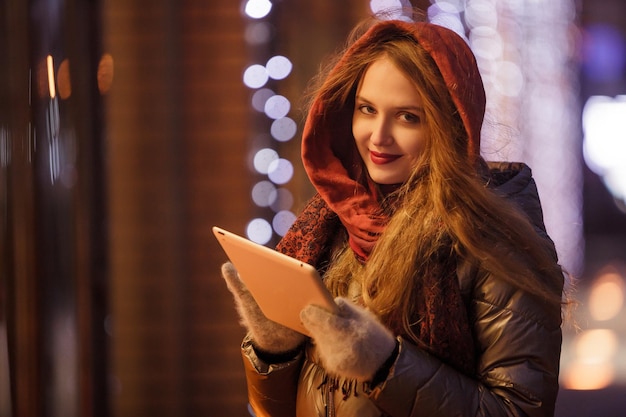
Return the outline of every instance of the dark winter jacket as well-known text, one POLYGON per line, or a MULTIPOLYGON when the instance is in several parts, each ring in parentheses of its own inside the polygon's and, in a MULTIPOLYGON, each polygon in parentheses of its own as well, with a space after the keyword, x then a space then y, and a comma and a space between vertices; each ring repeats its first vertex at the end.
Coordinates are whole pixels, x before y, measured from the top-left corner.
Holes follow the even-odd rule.
MULTIPOLYGON (((468 315, 475 339, 477 356, 477 371, 474 378, 463 374, 406 340, 400 339, 400 351, 386 380, 371 390, 366 387, 350 387, 345 400, 335 401, 337 417, 354 416, 364 417, 373 416, 412 417, 425 416, 518 416, 541 417, 553 416, 557 393, 561 343, 561 312, 559 306, 548 304, 469 264, 459 263, 457 270, 459 282, 468 310, 468 315)), ((257 417, 318 417, 325 416, 323 390, 319 388, 323 382, 324 374, 315 362, 314 348, 310 347, 288 363, 266 364, 257 357, 249 342, 242 346, 250 401, 257 412, 257 417)), ((548 238, 545 232, 537 190, 529 168, 523 164, 500 163, 490 164, 493 187, 506 198, 515 202, 529 217, 539 233, 548 238)))

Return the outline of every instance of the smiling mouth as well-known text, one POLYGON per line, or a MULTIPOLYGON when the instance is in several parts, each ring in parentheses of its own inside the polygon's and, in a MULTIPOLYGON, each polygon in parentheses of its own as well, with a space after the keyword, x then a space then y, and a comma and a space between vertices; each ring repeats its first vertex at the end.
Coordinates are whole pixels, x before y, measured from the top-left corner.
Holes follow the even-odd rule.
POLYGON ((393 162, 399 158, 401 157, 401 155, 397 155, 381 153, 373 151, 370 151, 370 158, 373 163, 378 165, 382 165, 387 164, 393 162))

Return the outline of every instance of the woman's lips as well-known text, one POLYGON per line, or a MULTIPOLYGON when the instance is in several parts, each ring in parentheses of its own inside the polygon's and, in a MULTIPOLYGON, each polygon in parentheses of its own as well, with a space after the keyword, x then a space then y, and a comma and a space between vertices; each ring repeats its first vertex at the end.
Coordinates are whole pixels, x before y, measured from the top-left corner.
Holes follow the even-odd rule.
POLYGON ((390 163, 401 157, 401 155, 397 155, 381 153, 373 151, 370 151, 370 158, 373 163, 378 165, 382 165, 390 163))

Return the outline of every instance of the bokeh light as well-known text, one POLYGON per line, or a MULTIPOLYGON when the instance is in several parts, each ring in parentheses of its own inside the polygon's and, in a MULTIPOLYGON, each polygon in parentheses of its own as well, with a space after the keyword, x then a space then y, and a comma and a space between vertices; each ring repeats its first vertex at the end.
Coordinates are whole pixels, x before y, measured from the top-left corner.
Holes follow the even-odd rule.
POLYGON ((256 182, 251 191, 252 202, 258 207, 271 209, 274 213, 272 220, 257 218, 249 223, 247 233, 250 239, 262 244, 268 244, 272 239, 273 232, 281 237, 296 217, 291 211, 293 204, 293 196, 290 191, 277 185, 283 186, 293 178, 294 166, 288 159, 280 157, 279 152, 282 148, 278 145, 292 139, 297 131, 297 123, 288 116, 291 110, 291 101, 279 92, 280 88, 278 82, 288 77, 292 73, 293 65, 289 58, 274 51, 274 45, 269 44, 277 33, 270 19, 273 4, 267 0, 249 0, 244 3, 243 13, 256 21, 248 22, 245 32, 245 39, 252 49, 254 58, 257 62, 250 65, 243 72, 243 83, 253 91, 250 106, 256 111, 253 131, 250 136, 252 139, 250 144, 252 164, 255 173, 268 176, 256 182), (267 57, 265 65, 259 64, 258 59, 263 56, 267 57))
POLYGON ((99 62, 97 72, 97 83, 100 94, 104 95, 108 93, 111 88, 113 83, 114 73, 114 60, 111 54, 103 54, 99 62))
POLYGON ((261 65, 257 64, 253 64, 246 69, 243 76, 243 80, 244 84, 250 88, 259 88, 264 86, 267 82, 269 77, 265 67, 261 65))
POLYGON ((472 30, 470 34, 470 45, 477 58, 489 61, 498 60, 502 58, 503 54, 503 42, 501 37, 495 29, 487 26, 481 26, 472 30))
POLYGON ((465 10, 464 0, 459 0, 455 1, 434 1, 432 5, 427 10, 428 20, 432 23, 445 27, 452 30, 464 38, 466 38, 464 25, 460 13, 465 10))
POLYGON ((608 82, 620 80, 626 69, 626 41, 624 36, 618 28, 608 25, 594 24, 585 29, 583 39, 583 63, 582 68, 585 74, 591 81, 598 82, 608 82))
POLYGON ((501 95, 509 97, 516 97, 521 93, 524 83, 524 77, 520 68, 517 64, 509 61, 499 61, 496 65, 494 76, 493 84, 495 88, 501 95))
POLYGON ((248 0, 245 5, 244 10, 245 14, 250 17, 254 19, 260 19, 266 17, 270 12, 272 8, 272 3, 268 0, 248 0))
POLYGON ((290 181, 292 177, 294 172, 292 163, 289 160, 282 158, 271 161, 268 167, 268 176, 271 181, 276 184, 284 184, 290 181))
POLYGON ((562 388, 573 390, 596 390, 606 388, 613 382, 615 374, 614 368, 609 363, 597 363, 575 362, 568 367, 563 373, 562 384, 562 388))
POLYGON ((264 108, 264 111, 267 116, 272 119, 279 119, 285 117, 289 113, 291 106, 289 100, 285 97, 281 95, 273 95, 266 100, 264 108))
POLYGON ((573 340, 575 356, 574 361, 565 368, 562 373, 562 384, 564 388, 575 390, 595 390, 604 388, 611 384, 615 378, 615 366, 614 362, 618 349, 618 340, 614 331, 606 329, 593 329, 582 332, 573 340))
POLYGON ((64 100, 68 99, 71 95, 72 91, 70 69, 69 59, 64 59, 59 66, 57 73, 57 89, 59 97, 64 100))
POLYGON ((271 89, 267 88, 261 88, 254 93, 252 97, 252 107, 259 112, 264 112, 267 100, 275 94, 271 89))
POLYGON ((478 28, 482 26, 492 27, 493 28, 497 27, 498 21, 498 14, 495 2, 487 0, 469 0, 465 9, 465 23, 471 28, 478 28))
POLYGON ((582 119, 584 132, 583 149, 584 158, 588 167, 602 178, 609 191, 622 202, 626 202, 626 152, 626 95, 613 98, 604 96, 593 96, 589 98, 584 106, 582 119))
POLYGON ((253 164, 256 171, 261 174, 267 174, 271 163, 279 158, 278 153, 273 149, 269 148, 265 148, 256 152, 253 159, 253 164))
POLYGON ((393 19, 411 21, 412 11, 411 13, 412 7, 410 0, 369 0, 370 9, 374 14, 378 14, 382 17, 388 19, 393 19))
POLYGON ((549 234, 555 242, 561 263, 575 275, 581 271, 583 255, 582 218, 582 174, 580 168, 580 158, 577 154, 579 136, 577 83, 578 77, 571 65, 578 57, 575 2, 571 0, 560 0, 537 2, 530 8, 525 1, 463 0, 432 0, 427 14, 430 21, 452 29, 467 40, 475 55, 485 86, 487 97, 487 111, 481 139, 481 150, 487 160, 524 162, 531 167, 542 201, 545 224, 549 234))
POLYGON ((278 235, 283 236, 287 233, 288 230, 296 219, 296 216, 290 211, 285 210, 277 213, 273 218, 272 225, 275 231, 278 235))
POLYGON ((247 43, 251 45, 257 45, 257 46, 265 44, 270 40, 272 31, 270 25, 266 22, 255 22, 248 25, 244 33, 244 37, 247 43))
POLYGON ((601 363, 609 361, 616 354, 618 345, 617 337, 614 331, 606 329, 593 329, 582 332, 577 338, 575 342, 575 349, 577 357, 583 361, 589 363, 601 363))
POLYGON ((277 197, 276 187, 271 181, 264 180, 255 184, 252 189, 251 195, 254 202, 257 206, 262 207, 267 207, 272 205, 277 197))
POLYGON ((590 315, 594 320, 601 321, 606 321, 615 318, 622 310, 624 306, 624 300, 625 296, 624 291, 624 279, 616 272, 605 272, 598 277, 592 284, 589 295, 588 307, 590 315))
POLYGON ((252 241, 262 245, 266 244, 271 240, 273 232, 271 224, 267 220, 260 218, 255 218, 249 222, 246 228, 246 234, 248 238, 252 241))
POLYGON ((287 77, 291 72, 293 66, 290 60, 283 56, 278 55, 271 58, 267 61, 266 67, 269 77, 275 80, 281 80, 287 77))
POLYGON ((280 142, 285 142, 291 140, 295 135, 297 131, 297 126, 296 122, 292 119, 288 117, 284 117, 274 121, 271 126, 270 131, 273 138, 280 142))

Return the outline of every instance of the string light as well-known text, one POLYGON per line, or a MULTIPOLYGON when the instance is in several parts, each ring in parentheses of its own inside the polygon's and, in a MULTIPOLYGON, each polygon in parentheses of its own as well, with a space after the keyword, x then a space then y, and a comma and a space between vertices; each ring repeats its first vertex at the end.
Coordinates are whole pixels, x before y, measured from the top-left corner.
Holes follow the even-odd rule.
MULTIPOLYGON (((280 143, 289 142, 297 133, 297 123, 288 116, 291 110, 291 103, 288 98, 274 92, 274 83, 286 79, 294 68, 292 63, 285 55, 272 55, 263 63, 255 62, 248 66, 243 72, 243 83, 254 92, 251 97, 251 107, 256 111, 261 122, 257 125, 268 126, 269 135, 267 131, 256 132, 257 141, 252 145, 258 148, 252 150, 252 166, 255 172, 265 177, 253 185, 251 192, 252 202, 261 209, 271 210, 270 214, 252 219, 247 225, 246 232, 249 239, 261 244, 268 244, 275 235, 283 236, 296 218, 295 214, 291 211, 294 199, 290 191, 284 187, 293 179, 294 169, 293 165, 288 159, 280 157, 278 150, 280 143)), ((243 8, 245 15, 254 20, 249 22, 245 32, 245 40, 255 51, 254 56, 261 56, 265 52, 270 56, 268 44, 271 40, 270 24, 262 19, 269 19, 273 6, 269 0, 247 0, 243 8)))
POLYGON ((245 5, 244 10, 246 15, 251 18, 258 19, 265 17, 269 14, 272 8, 272 3, 268 0, 248 0, 245 5))
POLYGON ((487 113, 483 129, 482 152, 488 160, 506 160, 526 162, 532 169, 542 199, 546 228, 555 242, 561 264, 576 275, 582 270, 583 248, 582 223, 582 177, 578 153, 578 123, 577 76, 572 69, 576 53, 574 0, 557 0, 539 3, 527 8, 521 0, 496 1, 492 0, 432 0, 427 14, 431 22, 447 27, 465 37, 474 53, 485 84, 487 96, 487 113))

